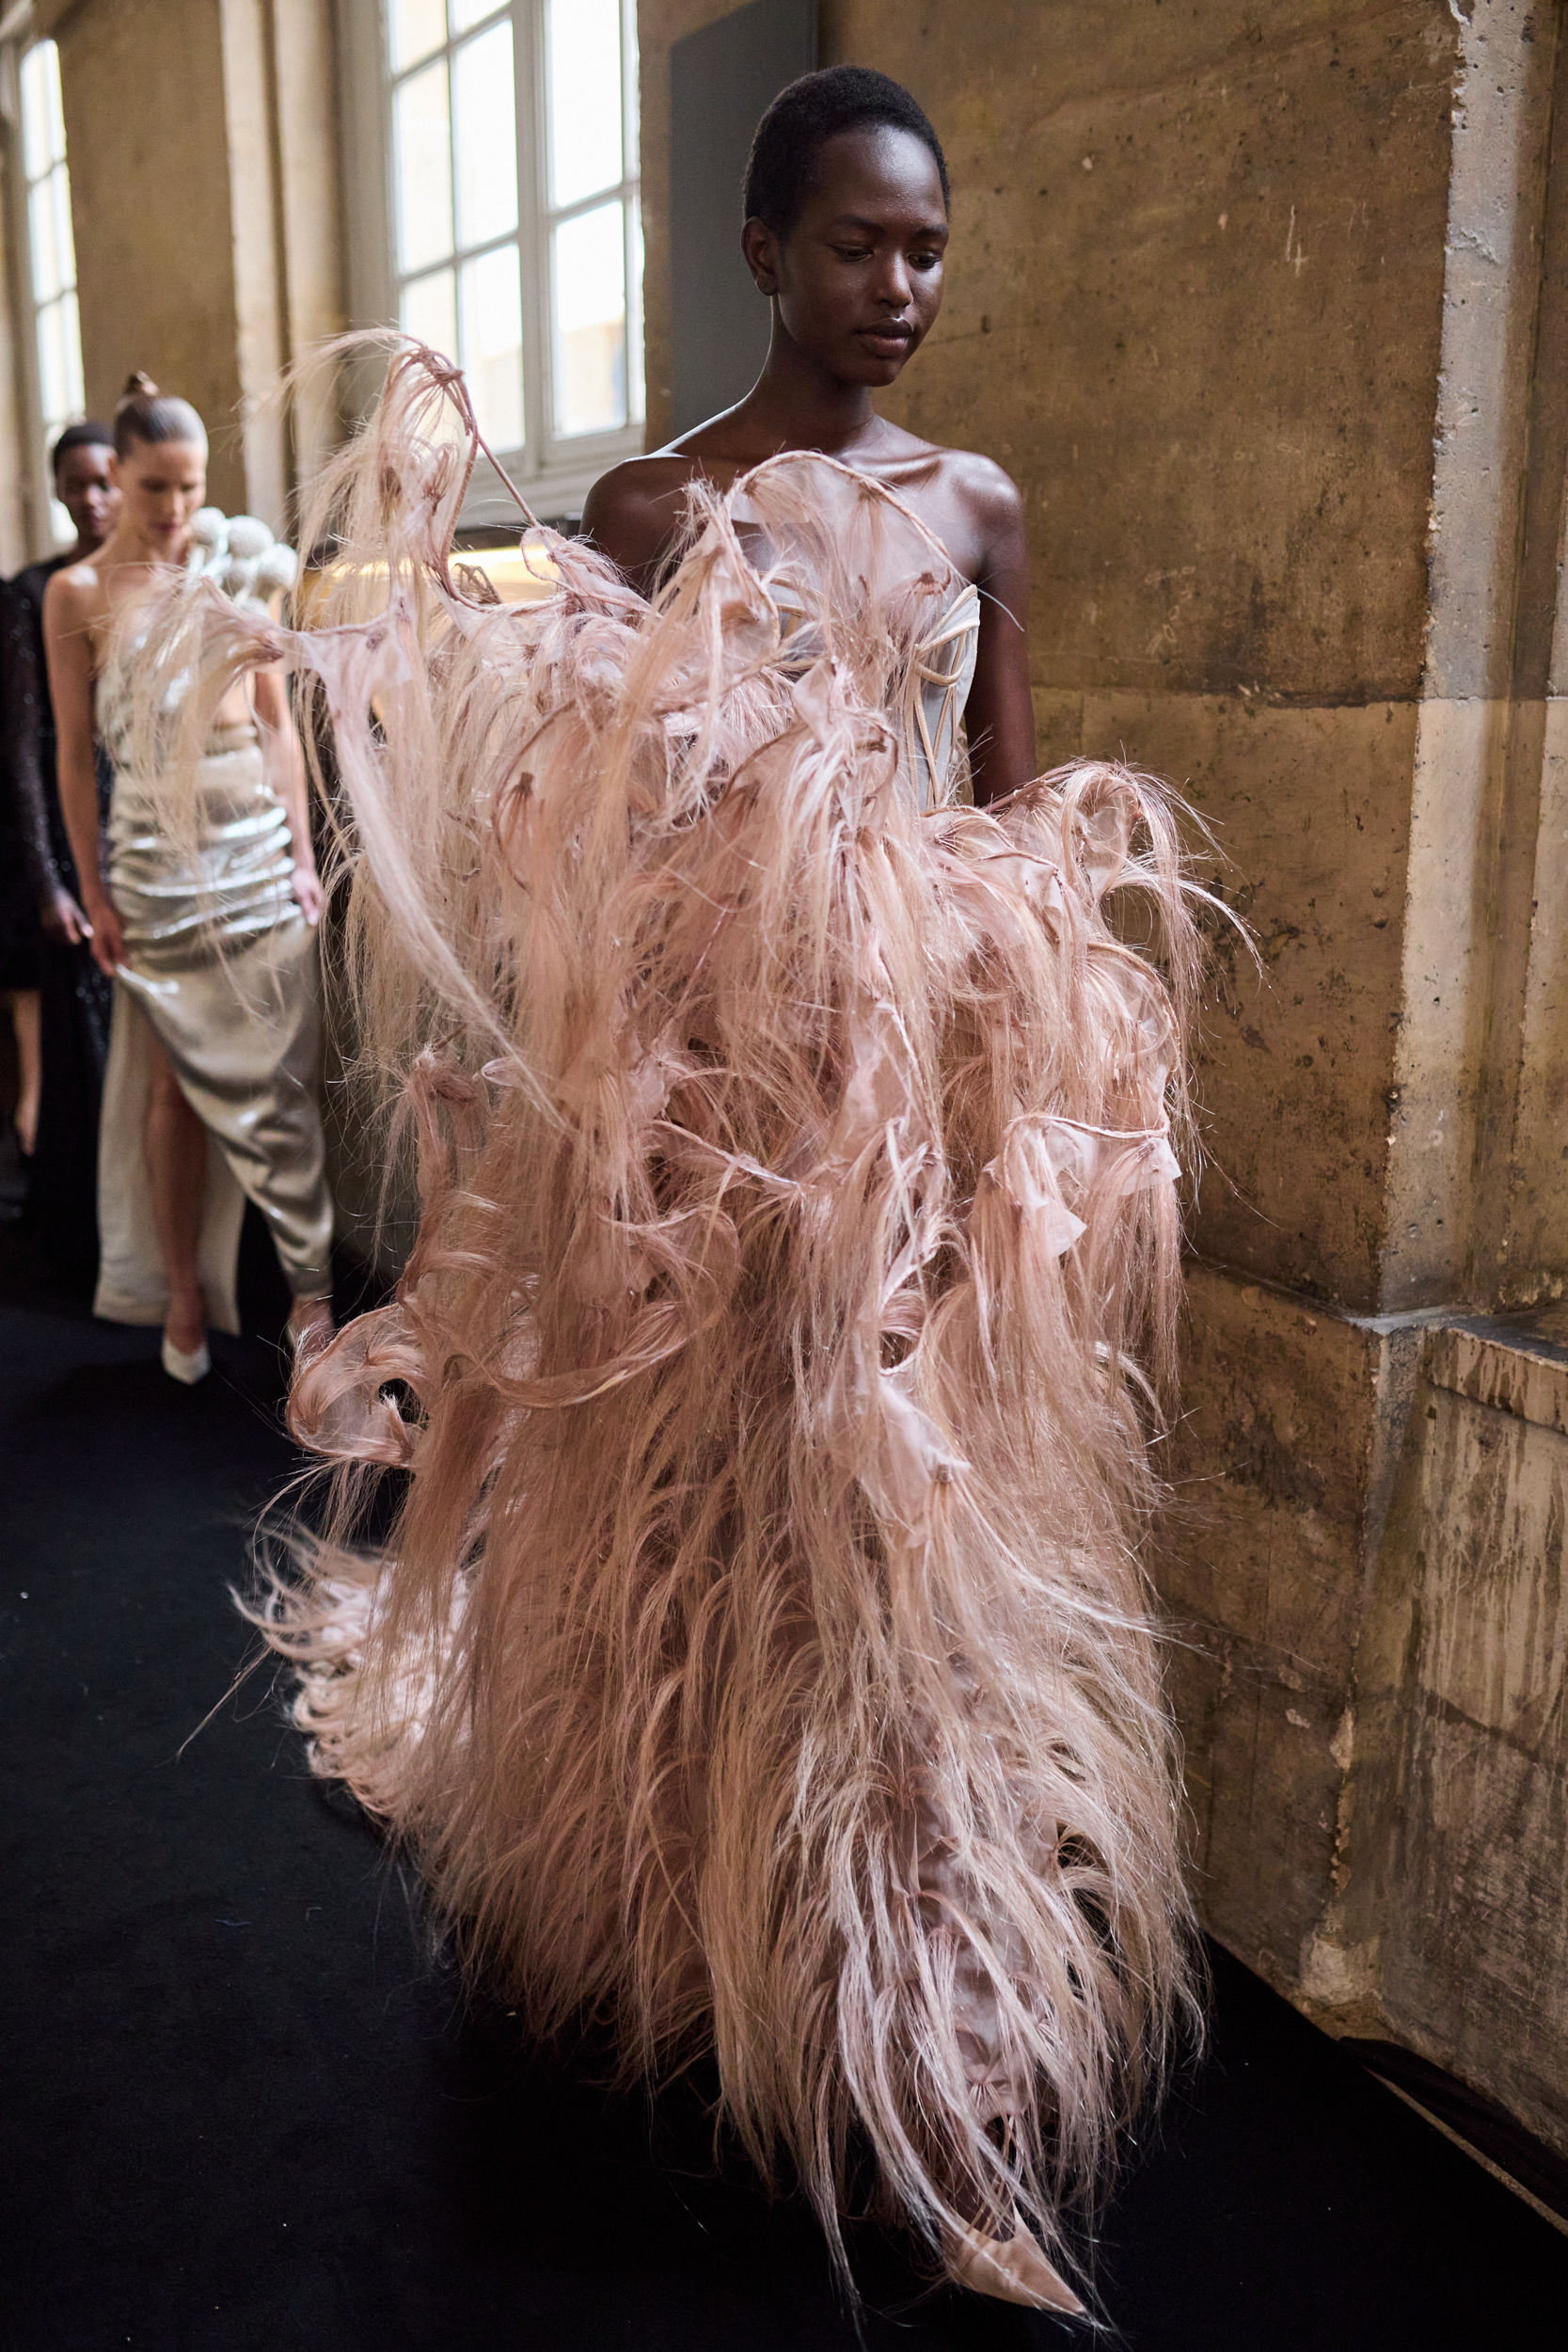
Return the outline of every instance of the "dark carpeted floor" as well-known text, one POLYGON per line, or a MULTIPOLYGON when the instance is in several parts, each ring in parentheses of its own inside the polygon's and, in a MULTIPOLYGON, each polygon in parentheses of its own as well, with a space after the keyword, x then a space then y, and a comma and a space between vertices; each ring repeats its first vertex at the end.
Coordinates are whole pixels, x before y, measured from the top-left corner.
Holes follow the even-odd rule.
MULTIPOLYGON (((505 2016, 470 2014, 420 1925, 416 1901, 349 1806, 311 1785, 265 1674, 226 1696, 248 1645, 225 1587, 245 1576, 248 1522, 292 1467, 279 1427, 277 1359, 257 1341, 218 1343, 215 1376, 188 1393, 161 1375, 154 1335, 110 1329, 29 1293, 13 1243, 0 1250, 0 1427, 5 1540, 0 1586, 4 1764, 4 2169, 0 2180, 0 2340, 14 2352, 330 2346, 333 2352, 798 2352, 856 2344, 812 2225, 796 2207, 768 2208, 738 2163, 718 2175, 694 2094, 648 2113, 529 2058, 505 2016)), ((1145 2352, 1459 2352, 1561 2343, 1568 2244, 1233 1963, 1218 1956, 1212 2056, 1173 2099, 1104 2221, 1101 2289, 1121 2341, 1145 2352)), ((874 2239, 858 2248, 867 2347, 1043 2346, 1087 2339, 1055 2324, 943 2291, 923 2297, 894 2246, 874 2239)))

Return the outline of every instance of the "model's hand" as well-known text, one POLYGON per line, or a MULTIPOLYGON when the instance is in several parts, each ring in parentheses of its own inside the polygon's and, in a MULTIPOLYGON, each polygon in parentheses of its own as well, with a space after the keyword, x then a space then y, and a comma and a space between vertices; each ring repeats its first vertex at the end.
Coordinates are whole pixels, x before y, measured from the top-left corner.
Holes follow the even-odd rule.
POLYGON ((90 931, 86 915, 71 894, 59 887, 40 914, 40 925, 47 938, 55 945, 75 945, 89 939, 90 931))
POLYGON ((293 893, 308 922, 313 927, 318 924, 325 907, 325 896, 320 880, 313 864, 301 864, 294 866, 292 877, 293 893))
POLYGON ((107 977, 114 977, 118 967, 124 960, 123 931, 118 913, 106 896, 100 894, 88 898, 87 912, 87 933, 94 961, 107 977))

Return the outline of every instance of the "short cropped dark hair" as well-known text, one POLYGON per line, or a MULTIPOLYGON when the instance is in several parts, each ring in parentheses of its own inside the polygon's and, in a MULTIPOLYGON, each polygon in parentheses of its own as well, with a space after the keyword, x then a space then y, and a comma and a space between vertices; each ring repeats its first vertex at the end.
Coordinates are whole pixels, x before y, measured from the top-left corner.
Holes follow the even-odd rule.
POLYGON ((950 188, 944 156, 933 126, 917 102, 900 84, 872 69, 838 65, 803 76, 785 87, 767 109, 755 132, 743 187, 744 218, 758 218, 778 235, 786 235, 797 221, 814 176, 818 151, 827 139, 845 132, 887 126, 909 131, 927 147, 937 166, 945 210, 950 206, 950 188))
POLYGON ((92 419, 70 424, 60 433, 50 453, 51 474, 57 480, 61 459, 71 450, 82 447, 113 448, 113 435, 110 428, 92 419))

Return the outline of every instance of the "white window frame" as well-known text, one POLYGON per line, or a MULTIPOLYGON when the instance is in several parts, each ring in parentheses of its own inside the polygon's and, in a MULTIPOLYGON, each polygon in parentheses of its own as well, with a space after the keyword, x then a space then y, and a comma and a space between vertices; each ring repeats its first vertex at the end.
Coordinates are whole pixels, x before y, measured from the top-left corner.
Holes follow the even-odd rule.
MULTIPOLYGON (((623 182, 567 207, 552 209, 548 200, 546 0, 497 0, 512 15, 517 121, 525 443, 521 450, 496 453, 531 509, 544 521, 579 515, 589 488, 611 466, 643 451, 644 422, 641 412, 612 433, 564 437, 555 435, 549 258, 553 224, 619 197, 623 200, 626 243, 628 395, 641 380, 642 301, 630 269, 635 239, 640 241, 636 0, 621 0, 625 144, 623 182)), ((398 314, 389 53, 386 0, 343 0, 338 16, 350 308, 356 326, 395 325, 398 314)), ((465 531, 513 525, 516 508, 482 459, 462 516, 465 531)))
MULTIPOLYGON (((11 7, 0 21, 0 111, 6 122, 5 197, 13 266, 10 272, 18 405, 26 451, 22 487, 26 537, 37 560, 59 554, 62 542, 55 538, 54 485, 50 471, 48 443, 62 421, 45 421, 43 410, 38 321, 47 303, 39 299, 33 277, 29 202, 20 102, 20 68, 24 56, 43 43, 34 36, 31 8, 11 7)), ((69 155, 63 161, 69 183, 69 155)), ((81 342, 78 298, 78 349, 81 342)))

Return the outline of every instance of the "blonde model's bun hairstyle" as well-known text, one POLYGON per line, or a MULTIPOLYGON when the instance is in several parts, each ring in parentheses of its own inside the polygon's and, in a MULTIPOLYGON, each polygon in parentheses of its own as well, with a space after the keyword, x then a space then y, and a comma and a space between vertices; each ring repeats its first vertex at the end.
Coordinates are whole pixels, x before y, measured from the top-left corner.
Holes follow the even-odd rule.
POLYGON ((113 443, 117 456, 125 460, 135 443, 152 445, 175 442, 192 442, 206 447, 206 431, 198 413, 185 400, 162 394, 153 380, 141 371, 133 371, 115 411, 113 443))

